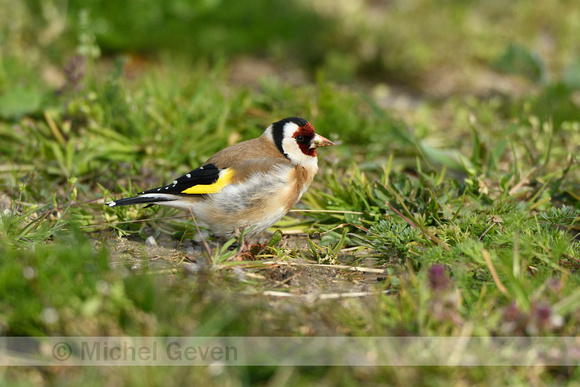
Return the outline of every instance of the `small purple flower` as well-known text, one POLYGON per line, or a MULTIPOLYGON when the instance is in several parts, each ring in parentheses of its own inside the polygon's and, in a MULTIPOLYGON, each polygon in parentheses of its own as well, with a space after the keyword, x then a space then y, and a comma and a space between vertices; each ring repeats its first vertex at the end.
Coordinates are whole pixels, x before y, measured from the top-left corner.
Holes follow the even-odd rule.
POLYGON ((450 285, 450 281, 445 272, 445 267, 442 265, 435 265, 429 268, 428 275, 428 279, 430 288, 435 292, 443 292, 449 289, 450 285))
POLYGON ((531 308, 530 315, 531 322, 535 324, 539 329, 543 329, 551 327, 552 308, 548 305, 544 304, 539 304, 534 303, 531 308))

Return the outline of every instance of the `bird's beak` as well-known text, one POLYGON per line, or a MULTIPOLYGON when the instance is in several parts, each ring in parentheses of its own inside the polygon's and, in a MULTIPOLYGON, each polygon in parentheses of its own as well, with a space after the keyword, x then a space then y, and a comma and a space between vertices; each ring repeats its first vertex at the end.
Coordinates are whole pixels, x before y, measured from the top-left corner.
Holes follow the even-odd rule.
POLYGON ((315 148, 327 146, 331 146, 335 145, 333 142, 318 134, 316 134, 312 140, 310 148, 315 148))

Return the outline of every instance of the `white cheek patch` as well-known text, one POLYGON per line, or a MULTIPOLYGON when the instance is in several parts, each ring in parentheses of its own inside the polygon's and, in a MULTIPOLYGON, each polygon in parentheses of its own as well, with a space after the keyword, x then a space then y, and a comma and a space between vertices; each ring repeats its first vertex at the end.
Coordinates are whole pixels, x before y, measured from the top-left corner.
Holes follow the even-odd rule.
POLYGON ((298 128, 297 124, 291 123, 287 123, 284 127, 284 138, 282 142, 282 145, 287 156, 294 165, 300 165, 308 169, 317 168, 317 158, 314 156, 307 155, 303 153, 296 142, 295 138, 292 137, 298 128))

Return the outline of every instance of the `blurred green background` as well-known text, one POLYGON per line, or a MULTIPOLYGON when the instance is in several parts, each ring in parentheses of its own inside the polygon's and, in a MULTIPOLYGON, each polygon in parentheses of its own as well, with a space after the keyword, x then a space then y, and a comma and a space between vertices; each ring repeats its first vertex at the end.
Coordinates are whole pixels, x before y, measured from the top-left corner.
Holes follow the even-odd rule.
POLYGON ((75 50, 87 55, 111 57, 123 53, 153 59, 167 53, 200 62, 233 64, 237 58, 248 56, 271 61, 280 69, 302 68, 310 77, 320 70, 329 78, 344 81, 362 80, 388 81, 418 89, 436 95, 474 88, 482 92, 509 87, 493 76, 494 72, 517 73, 530 82, 550 82, 561 80, 569 86, 579 86, 579 11, 575 1, 483 1, 334 1, 328 0, 256 1, 213 0, 193 1, 180 0, 166 1, 140 0, 125 1, 69 0, 13 2, 2 0, 3 14, 0 19, 4 69, 0 87, 4 90, 15 81, 10 64, 26 56, 22 69, 44 70, 45 78, 52 67, 60 70, 75 50))
MULTIPOLYGON (((433 167, 444 166, 463 173, 482 161, 476 158, 506 155, 502 137, 510 123, 532 161, 546 151, 542 125, 551 124, 556 141, 565 148, 556 157, 577 152, 580 111, 580 10, 574 1, 402 1, 293 1, 174 0, 90 1, 60 0, 15 2, 0 0, 0 45, 0 156, 5 160, 17 159, 22 170, 46 171, 61 184, 73 176, 117 191, 115 178, 105 175, 107 171, 125 172, 120 160, 129 164, 133 175, 142 175, 152 183, 156 171, 192 167, 228 143, 257 136, 269 122, 291 115, 304 115, 322 131, 349 146, 334 149, 342 160, 355 160, 363 165, 386 163, 389 153, 397 151, 396 168, 412 168, 418 155, 433 167), (143 169, 134 165, 145 154, 143 169), (486 130, 475 130, 480 123, 486 130)), ((5 185, 13 195, 14 177, 5 185)), ((174 178, 157 175, 155 179, 174 178)))

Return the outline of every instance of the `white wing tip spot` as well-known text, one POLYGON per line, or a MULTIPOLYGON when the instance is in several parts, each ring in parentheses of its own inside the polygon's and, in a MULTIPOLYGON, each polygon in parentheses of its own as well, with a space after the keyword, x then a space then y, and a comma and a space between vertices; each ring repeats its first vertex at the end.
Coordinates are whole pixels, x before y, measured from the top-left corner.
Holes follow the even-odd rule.
POLYGON ((174 180, 172 184, 173 184, 173 186, 177 185, 178 181, 176 180, 174 180))
POLYGON ((105 203, 110 207, 116 206, 116 202, 114 201, 110 201, 112 202, 105 203))
POLYGON ((186 176, 187 178, 191 178, 191 174, 188 173, 186 176))

